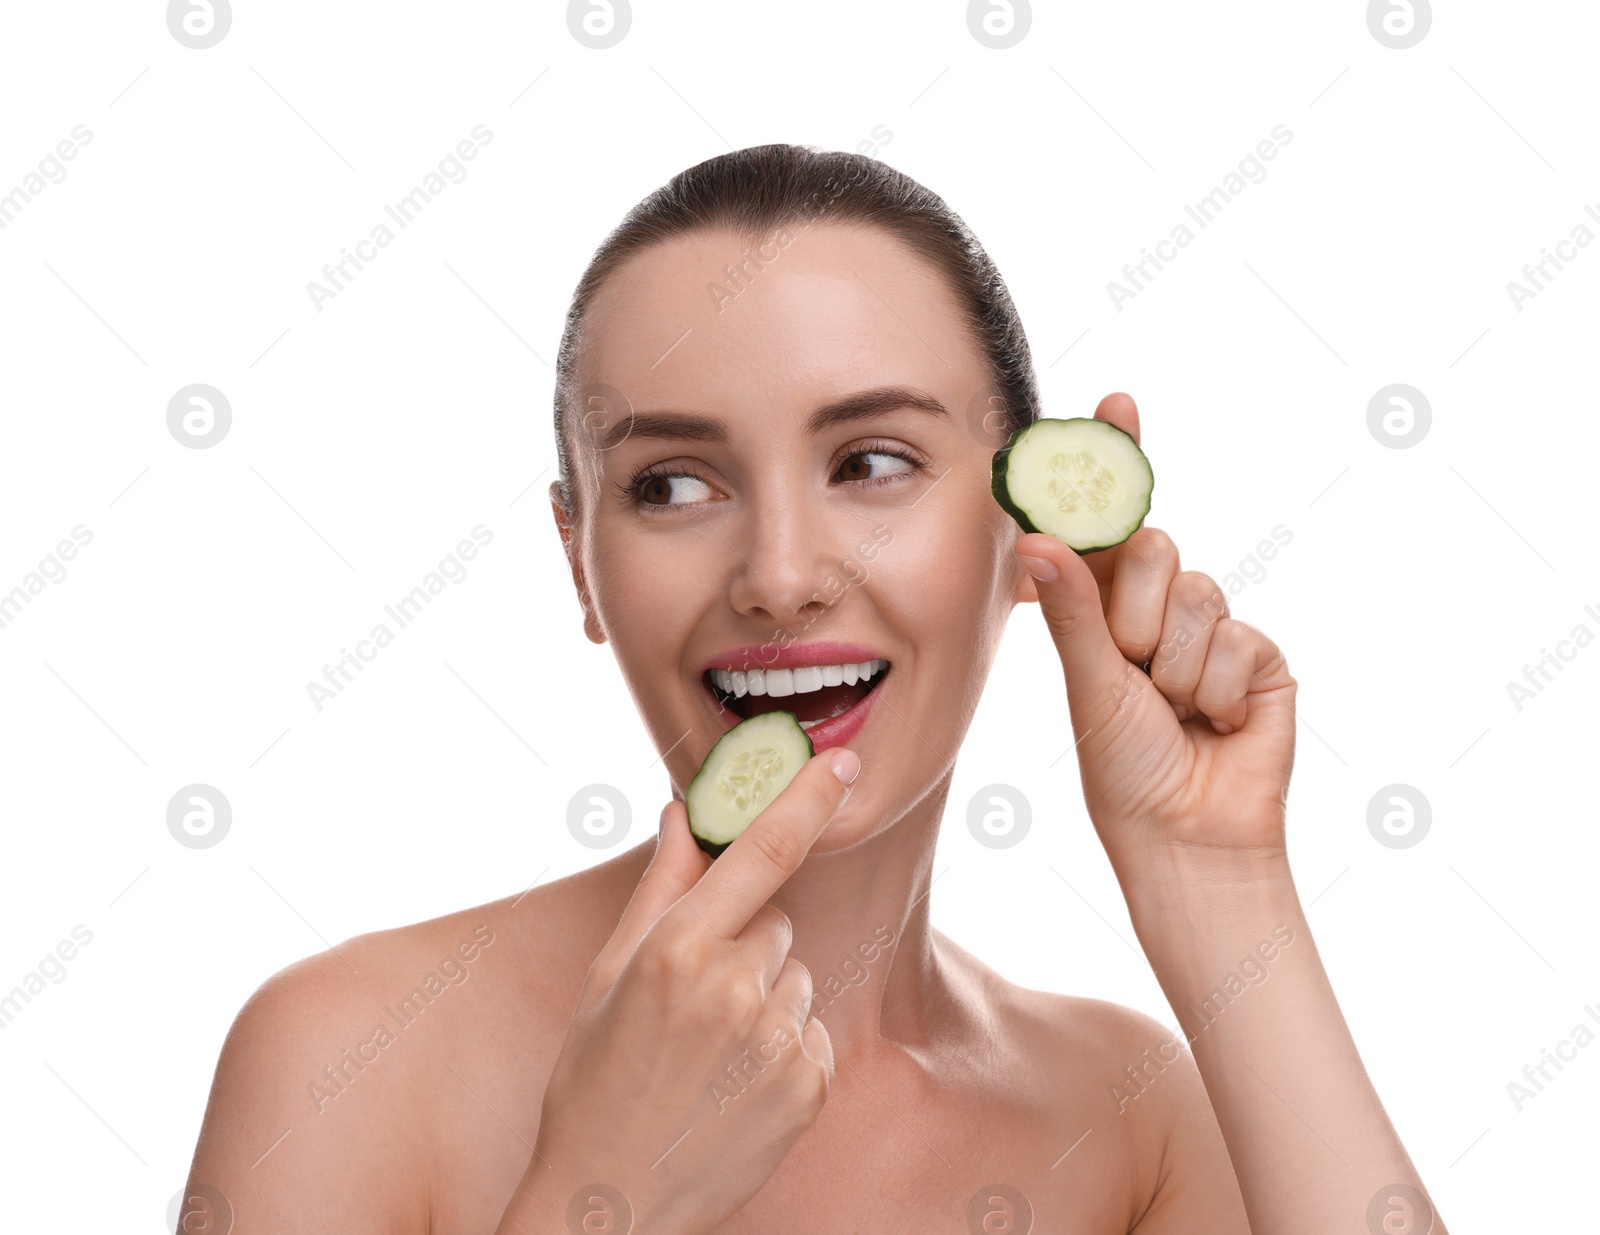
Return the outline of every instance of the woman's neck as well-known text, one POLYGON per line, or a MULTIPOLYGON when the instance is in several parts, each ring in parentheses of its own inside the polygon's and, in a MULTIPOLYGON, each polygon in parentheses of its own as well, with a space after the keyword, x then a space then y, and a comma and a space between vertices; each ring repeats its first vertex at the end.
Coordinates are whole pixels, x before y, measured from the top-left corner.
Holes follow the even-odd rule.
POLYGON ((772 899, 772 904, 790 917, 794 929, 790 955, 809 969, 813 983, 812 1013, 826 1026, 837 1054, 866 1060, 885 1045, 914 1050, 927 1044, 941 1031, 940 1014, 952 1006, 946 988, 948 979, 928 921, 935 845, 950 783, 950 773, 891 827, 848 849, 834 853, 813 853, 772 899))

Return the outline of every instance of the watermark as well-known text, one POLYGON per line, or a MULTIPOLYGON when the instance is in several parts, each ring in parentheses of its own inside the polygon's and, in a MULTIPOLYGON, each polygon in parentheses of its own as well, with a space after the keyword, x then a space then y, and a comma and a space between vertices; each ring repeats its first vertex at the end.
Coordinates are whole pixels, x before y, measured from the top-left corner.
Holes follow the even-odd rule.
MULTIPOLYGON (((1573 1063, 1578 1057, 1578 1052, 1596 1040, 1596 1031, 1580 1021, 1569 1032, 1568 1036, 1557 1042, 1554 1048, 1541 1048, 1539 1062, 1523 1067, 1521 1081, 1513 1080, 1507 1083, 1507 1091, 1517 1114, 1521 1113, 1525 1104, 1540 1094, 1553 1079, 1550 1073, 1552 1067, 1558 1075, 1564 1070, 1564 1063, 1573 1063)), ((1583 1011, 1595 1025, 1600 1026, 1600 1005, 1586 1005, 1583 1011)))
MULTIPOLYGON (((476 158, 481 148, 493 142, 494 133, 481 123, 473 126, 469 136, 457 142, 452 152, 437 161, 436 170, 426 173, 421 182, 395 204, 386 204, 383 211, 402 230, 410 226, 429 204, 439 197, 450 184, 459 184, 467 178, 468 170, 465 164, 476 158)), ((369 236, 355 243, 353 251, 342 247, 339 261, 323 264, 321 283, 314 278, 305 286, 313 308, 320 314, 325 303, 349 288, 356 275, 394 241, 396 234, 384 221, 371 228, 369 236)))
POLYGON ((169 801, 166 811, 167 829, 181 845, 193 849, 207 849, 223 841, 231 826, 232 814, 230 801, 219 789, 205 783, 195 783, 178 790, 169 801))
POLYGON ((1029 1235, 1033 1228, 1034 1215, 1030 1200, 1022 1191, 1010 1184, 998 1183, 979 1189, 968 1202, 966 1213, 967 1226, 971 1235, 1029 1235))
POLYGON ((1379 843, 1391 849, 1403 849, 1415 846, 1426 836, 1431 825, 1431 805, 1421 790, 1405 783, 1394 783, 1379 789, 1370 799, 1367 809, 1368 830, 1379 843))
MULTIPOLYGON (((790 218, 775 226, 760 243, 742 250, 737 265, 731 262, 724 264, 721 281, 707 281, 706 289, 716 313, 722 314, 752 288, 761 275, 776 262, 803 231, 819 220, 846 189, 866 179, 870 169, 857 168, 860 177, 841 182, 831 174, 824 188, 813 192, 811 196, 796 212, 803 221, 795 225, 790 218), (823 192, 829 189, 827 200, 818 204, 823 192)), ((894 133, 881 121, 870 130, 869 135, 856 143, 856 152, 872 157, 893 140, 894 133)))
POLYGON ((629 0, 569 0, 566 12, 566 24, 574 40, 589 49, 602 50, 615 46, 625 38, 631 26, 632 15, 629 0))
POLYGON ((569 800, 566 813, 569 832, 580 844, 593 849, 612 848, 625 838, 631 823, 631 806, 627 797, 620 789, 606 783, 594 783, 577 790, 569 800))
MULTIPOLYGON (((1203 231, 1250 185, 1262 183, 1268 174, 1266 163, 1276 158, 1281 149, 1294 141, 1294 133, 1280 122, 1248 153, 1222 178, 1221 182, 1195 204, 1184 205, 1184 212, 1203 231)), ((1156 242, 1154 249, 1142 248, 1139 261, 1123 265, 1121 278, 1108 281, 1106 288, 1114 308, 1120 313, 1125 302, 1146 291, 1159 273, 1196 239, 1196 232, 1181 220, 1171 228, 1168 236, 1156 242)))
POLYGON ((631 1204, 620 1190, 609 1184, 593 1183, 578 1189, 569 1202, 567 1209, 567 1224, 571 1235, 629 1235, 633 1226, 634 1215, 631 1204))
POLYGON ((0 1030, 6 1029, 36 997, 45 992, 47 984, 59 986, 69 975, 67 964, 77 958, 79 950, 93 941, 94 933, 83 924, 76 924, 69 933, 70 938, 60 940, 51 951, 44 956, 33 970, 27 973, 7 992, 0 996, 0 1030))
POLYGON ((755 1047, 753 1057, 751 1048, 746 1048, 737 1059, 726 1068, 720 1078, 709 1082, 708 1089, 718 1114, 725 1113, 728 1105, 749 1090, 762 1072, 779 1058, 783 1050, 799 1041, 801 1037, 786 1025, 778 1025, 767 1040, 755 1047))
POLYGON ((835 968, 820 979, 813 978, 813 994, 810 1009, 811 1015, 821 1015, 852 987, 858 987, 866 981, 870 973, 868 968, 893 947, 897 940, 896 932, 888 924, 876 927, 871 938, 857 944, 852 955, 847 955, 835 968))
POLYGON ((382 1058, 381 1052, 399 1040, 399 1035, 412 1025, 449 989, 465 984, 470 978, 469 965, 495 942, 496 935, 488 925, 476 927, 472 937, 459 943, 452 953, 447 953, 434 970, 427 972, 414 988, 394 1005, 383 1007, 382 1014, 396 1027, 392 1030, 381 1018, 369 1034, 324 1068, 321 1078, 308 1083, 307 1092, 318 1114, 325 1113, 329 1103, 346 1092, 360 1075, 382 1058))
MULTIPOLYGON (((494 532, 480 522, 471 531, 471 539, 463 539, 409 592, 392 604, 384 605, 384 613, 400 630, 406 628, 450 585, 458 586, 469 576, 465 562, 473 560, 494 538, 494 532)), ((372 627, 366 638, 357 641, 355 651, 341 647, 341 657, 330 665, 325 663, 321 682, 308 680, 305 687, 315 710, 320 714, 325 704, 338 697, 396 636, 396 631, 382 620, 372 627)))
POLYGON ((1180 1013, 1178 1026, 1171 1035, 1153 1048, 1147 1048, 1137 1062, 1124 1068, 1122 1082, 1108 1082, 1110 1096, 1119 1114, 1125 1113, 1127 1106, 1150 1088, 1169 1065, 1179 1062, 1183 1048, 1177 1041, 1181 1033, 1190 1045, 1251 987, 1263 985, 1271 974, 1266 966, 1295 941, 1295 931, 1286 924, 1279 924, 1241 960, 1236 971, 1231 971, 1201 1000, 1198 1009, 1186 1003, 1181 1011, 1189 1013, 1196 1027, 1192 1029, 1185 1027, 1180 1013))
MULTIPOLYGON (((779 1025, 758 1045, 744 1049, 717 1079, 708 1082, 708 1093, 719 1114, 724 1113, 730 1103, 747 1092, 766 1069, 777 1061, 783 1051, 802 1039, 789 1025, 779 1025)), ((856 945, 853 954, 846 956, 837 967, 819 980, 813 975, 813 995, 807 1017, 817 1017, 853 987, 863 985, 870 975, 869 966, 885 955, 896 940, 894 929, 886 924, 876 928, 871 938, 856 945)))
MULTIPOLYGON (((1266 564, 1276 558, 1281 549, 1293 540, 1293 531, 1280 522, 1272 530, 1270 539, 1262 538, 1256 546, 1206 599, 1199 610, 1204 619, 1201 630, 1228 616, 1227 599, 1237 595, 1251 585, 1265 580, 1269 573, 1266 564)), ((1159 645, 1142 668, 1143 674, 1131 675, 1110 687, 1119 713, 1128 700, 1141 694, 1151 683, 1150 672, 1157 665, 1169 665, 1182 652, 1194 644, 1198 635, 1185 624, 1177 629, 1159 645)))
POLYGON ((1015 415, 1008 409, 1004 395, 998 386, 990 384, 978 389, 967 403, 963 419, 970 436, 981 445, 996 452, 1008 442, 1013 425, 1024 426, 1037 419, 1031 408, 1022 415, 1015 415))
MULTIPOLYGON (((889 525, 880 523, 871 529, 871 539, 858 542, 807 601, 821 601, 825 607, 831 607, 850 587, 864 583, 869 576, 865 565, 875 561, 882 549, 894 542, 894 531, 889 525)), ((758 651, 759 658, 767 662, 774 660, 780 650, 796 641, 815 621, 814 617, 799 626, 798 630, 785 627, 775 630, 772 637, 761 645, 758 651)))
POLYGON ((234 1212, 230 1201, 222 1191, 208 1184, 196 1183, 179 1190, 172 1198, 167 1207, 167 1229, 175 1235, 230 1235, 234 1222, 234 1212))
MULTIPOLYGON (((1554 254, 1547 248, 1541 247, 1542 258, 1536 262, 1525 263, 1522 269, 1522 282, 1515 279, 1508 281, 1506 290, 1516 312, 1521 313, 1525 301, 1535 298, 1550 285, 1556 274, 1562 271, 1567 263, 1574 261, 1582 249, 1587 247, 1596 237, 1587 224, 1580 222, 1571 229, 1570 237, 1556 242, 1554 254)), ((1593 204, 1586 203, 1582 209, 1593 220, 1600 225, 1600 213, 1593 204)))
POLYGON ((1431 426, 1431 404, 1425 395, 1415 387, 1402 383, 1394 383, 1377 390, 1370 399, 1367 410, 1367 422, 1370 434, 1379 444, 1392 449, 1405 449, 1416 445, 1425 437, 1431 426))
POLYGON ((994 50, 1004 50, 1015 46, 1025 38, 1031 27, 1032 16, 1030 0, 969 0, 966 12, 966 23, 970 34, 981 45, 994 50))
POLYGON ((801 221, 796 223, 793 216, 776 225, 759 244, 742 250, 737 268, 732 262, 724 265, 722 282, 707 282, 706 289, 715 311, 720 314, 752 288, 762 273, 777 261, 801 233, 821 219, 834 202, 849 188, 864 181, 871 173, 870 167, 862 164, 853 170, 852 177, 842 180, 831 174, 825 185, 815 191, 795 212, 801 221), (826 201, 819 201, 828 189, 826 201))
POLYGON ((68 169, 64 164, 76 158, 80 149, 93 141, 94 135, 84 124, 78 124, 37 163, 37 170, 26 173, 20 183, 0 198, 0 231, 9 226, 26 206, 41 195, 47 187, 58 185, 67 178, 68 169))
MULTIPOLYGON (((771 665, 777 658, 781 650, 791 645, 843 596, 850 587, 864 583, 869 576, 864 564, 875 561, 881 549, 894 541, 894 531, 886 524, 878 524, 872 530, 872 539, 859 542, 807 601, 821 603, 819 611, 795 626, 776 628, 771 637, 759 646, 755 655, 764 664, 733 671, 735 688, 732 698, 740 698, 738 685, 748 673, 771 665)), ((718 694, 719 715, 731 713, 730 700, 718 694)), ((842 680, 838 685, 852 684, 842 680)), ((885 671, 880 670, 874 680, 885 671)))
POLYGON ((1429 0, 1370 0, 1366 12, 1366 23, 1374 39, 1389 49, 1401 50, 1413 47, 1425 37, 1431 26, 1431 9, 1429 0))
POLYGON ((615 448, 630 436, 634 425, 634 414, 631 401, 621 390, 604 383, 589 383, 580 393, 578 431, 585 435, 593 451, 604 452, 615 448))
POLYGON ((166 10, 166 24, 173 38, 183 46, 196 50, 209 49, 222 41, 231 27, 231 8, 229 0, 170 0, 166 10))
POLYGON ((1293 531, 1280 522, 1271 529, 1270 539, 1264 538, 1258 541, 1254 549, 1239 562, 1237 568, 1224 576, 1221 586, 1229 598, 1235 597, 1251 585, 1264 581, 1269 573, 1266 563, 1273 561, 1283 547, 1287 546, 1293 539, 1293 531))
POLYGON ((1367 1204, 1366 1218, 1370 1235, 1429 1235, 1433 1228, 1435 1215, 1432 1204, 1427 1195, 1414 1186, 1405 1184, 1391 1184, 1379 1189, 1367 1204))
POLYGON ((787 224, 781 224, 752 250, 749 246, 742 250, 737 267, 732 263, 724 264, 722 282, 707 282, 706 288, 716 312, 720 314, 750 290, 759 276, 772 266, 795 239, 787 224))
POLYGON ((231 404, 224 394, 214 386, 195 382, 176 391, 169 401, 166 414, 167 424, 172 437, 181 444, 192 449, 204 449, 215 445, 226 436, 231 426, 231 404))
POLYGON ((980 788, 970 798, 966 813, 969 831, 980 844, 992 849, 1005 849, 1017 845, 1027 835, 1031 822, 1031 806, 1025 794, 1015 786, 1003 783, 993 783, 980 788))
POLYGON ((80 549, 92 542, 94 533, 80 522, 71 529, 69 536, 58 541, 55 547, 40 560, 34 569, 25 574, 20 584, 0 596, 0 630, 10 626, 27 606, 50 585, 58 585, 69 576, 65 563, 74 560, 80 549))
MULTIPOLYGON (((1575 659, 1580 651, 1594 641, 1594 633, 1586 623, 1580 621, 1572 629, 1567 637, 1558 641, 1554 652, 1541 646, 1541 658, 1533 664, 1523 666, 1522 681, 1508 680, 1505 689, 1516 712, 1520 713, 1525 705, 1540 695, 1563 669, 1575 659)), ((1594 605, 1587 605, 1584 610, 1585 615, 1600 625, 1600 610, 1594 605)))
POLYGON ((876 157, 880 149, 892 142, 894 134, 885 123, 879 122, 873 126, 867 137, 857 141, 854 152, 870 157, 876 157))

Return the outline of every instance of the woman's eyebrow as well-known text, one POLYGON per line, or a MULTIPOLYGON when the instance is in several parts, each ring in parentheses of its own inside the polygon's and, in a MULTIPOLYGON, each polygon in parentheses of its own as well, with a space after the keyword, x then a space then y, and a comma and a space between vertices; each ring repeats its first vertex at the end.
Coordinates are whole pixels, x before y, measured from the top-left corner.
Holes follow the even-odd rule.
MULTIPOLYGON (((819 407, 806 419, 803 428, 808 435, 815 435, 833 426, 875 417, 902 408, 916 409, 935 415, 949 416, 948 409, 932 395, 913 387, 890 385, 857 392, 819 407)), ((701 441, 725 444, 729 441, 728 429, 721 420, 683 412, 657 411, 633 413, 612 426, 601 441, 601 449, 609 449, 630 437, 701 441)))

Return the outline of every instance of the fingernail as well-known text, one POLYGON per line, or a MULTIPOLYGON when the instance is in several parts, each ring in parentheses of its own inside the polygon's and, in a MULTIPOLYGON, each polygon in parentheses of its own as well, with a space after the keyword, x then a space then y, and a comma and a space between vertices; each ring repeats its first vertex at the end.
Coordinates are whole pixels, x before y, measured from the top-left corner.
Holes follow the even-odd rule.
POLYGON ((1019 555, 1021 560, 1025 567, 1036 580, 1044 582, 1054 582, 1058 577, 1058 571, 1055 565, 1048 560, 1027 555, 1019 555))
POLYGON ((1234 727, 1227 723, 1217 720, 1213 720, 1213 727, 1218 733, 1226 735, 1232 732, 1234 727))
POLYGON ((846 785, 852 784, 859 774, 861 763, 858 755, 846 748, 841 748, 834 753, 830 760, 830 767, 838 779, 846 785))

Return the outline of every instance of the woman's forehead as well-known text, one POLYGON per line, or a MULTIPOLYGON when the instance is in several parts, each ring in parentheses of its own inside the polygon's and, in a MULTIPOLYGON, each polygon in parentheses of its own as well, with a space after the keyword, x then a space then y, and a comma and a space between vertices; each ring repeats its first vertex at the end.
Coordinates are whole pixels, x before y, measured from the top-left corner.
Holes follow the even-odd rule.
POLYGON ((777 231, 755 242, 728 231, 695 233, 659 243, 630 257, 599 289, 587 315, 584 352, 586 380, 627 390, 631 397, 673 398, 708 389, 727 390, 774 383, 930 383, 953 380, 965 386, 984 365, 954 293, 942 273, 890 234, 877 228, 816 224, 798 231, 777 231))

